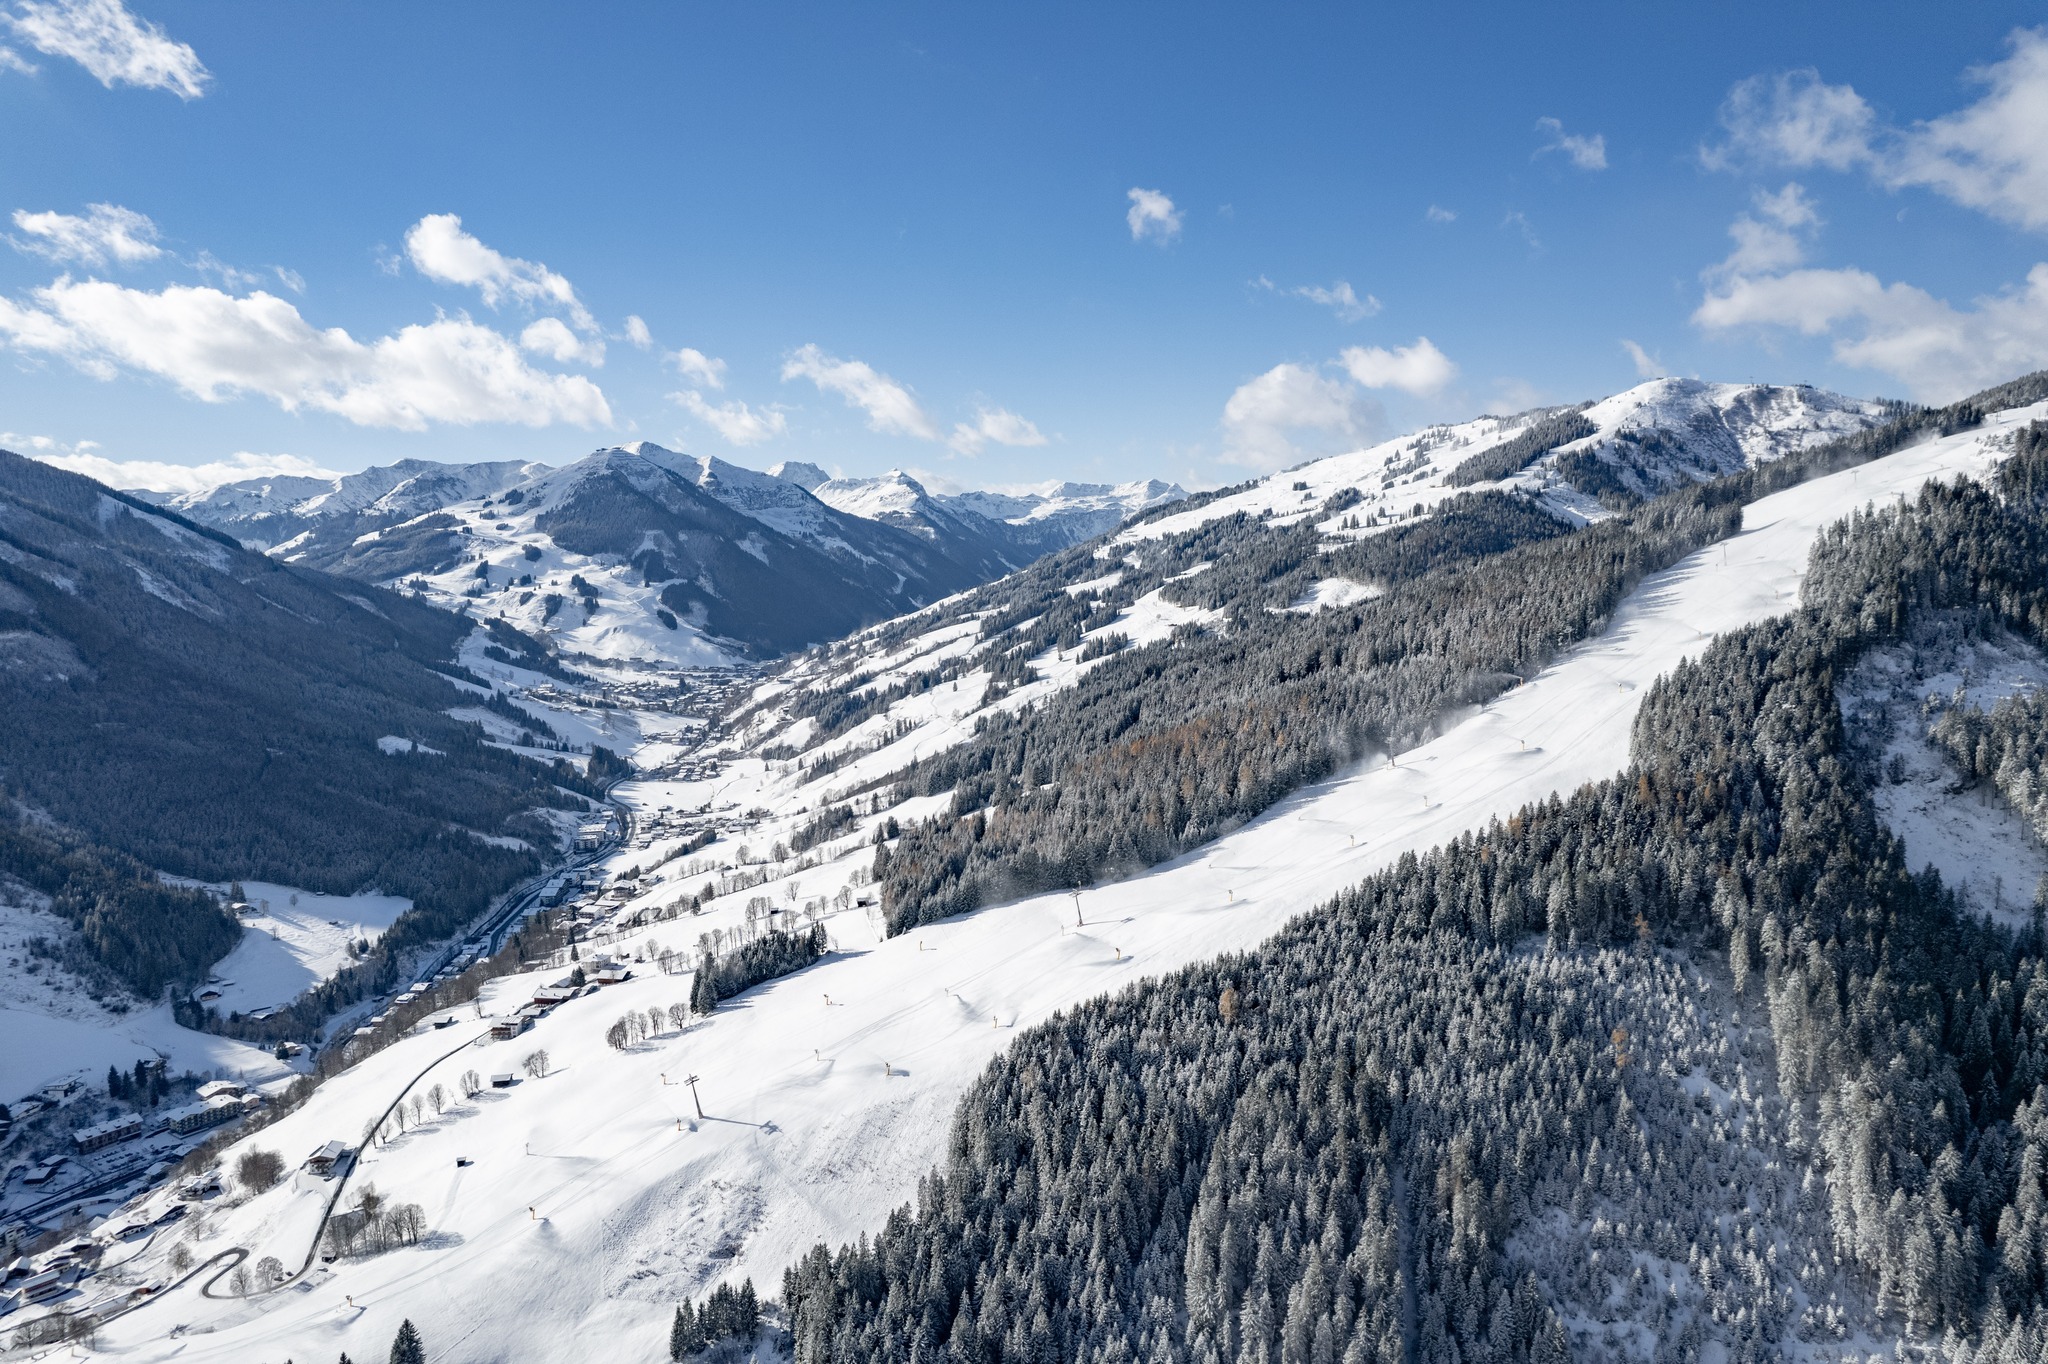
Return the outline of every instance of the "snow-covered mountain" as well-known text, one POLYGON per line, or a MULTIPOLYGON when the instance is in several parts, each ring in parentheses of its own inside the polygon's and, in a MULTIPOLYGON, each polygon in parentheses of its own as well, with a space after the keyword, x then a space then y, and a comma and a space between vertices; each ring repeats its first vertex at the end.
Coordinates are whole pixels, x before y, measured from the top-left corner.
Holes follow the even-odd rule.
POLYGON ((1133 516, 1188 496, 1178 484, 1149 479, 1113 485, 1062 481, 999 491, 967 491, 944 499, 953 507, 1073 544, 1106 533, 1133 516))
POLYGON ((525 461, 447 465, 415 460, 331 479, 280 477, 246 480, 199 493, 152 500, 283 559, 383 584, 407 583, 451 604, 465 600, 548 635, 567 650, 596 657, 701 664, 781 654, 917 607, 1015 570, 1047 552, 1100 533, 1131 513, 1183 494, 1156 481, 1117 489, 1060 484, 1062 492, 1000 498, 985 515, 964 498, 934 497, 905 473, 864 480, 832 480, 814 465, 784 464, 767 473, 639 442, 601 450, 562 469, 525 461), (600 500, 608 508, 602 525, 589 508, 600 500))
POLYGON ((821 499, 848 513, 919 529, 938 538, 989 533, 978 528, 984 521, 1005 528, 1002 540, 1027 559, 1102 535, 1137 514, 1188 496, 1178 485, 1150 479, 1118 485, 1054 482, 1022 489, 933 494, 907 473, 895 470, 875 479, 829 479, 815 465, 787 464, 776 467, 778 476, 802 483, 821 499))
POLYGON ((1872 426, 1894 409, 1884 401, 1852 398, 1805 386, 1739 385, 1666 378, 1650 381, 1597 402, 1434 426, 1364 449, 1319 459, 1211 497, 1194 499, 1187 510, 1154 516, 1120 534, 1130 542, 1170 535, 1237 513, 1263 518, 1296 519, 1343 494, 1345 509, 1329 518, 1334 530, 1355 519, 1359 532, 1426 513, 1449 496, 1489 487, 1528 495, 1567 519, 1579 523, 1609 515, 1611 506, 1692 481, 1728 474, 1872 426))
POLYGON ((338 521, 391 523, 435 511, 452 504, 491 496, 547 471, 549 466, 531 462, 509 461, 454 465, 414 459, 333 478, 280 475, 229 483, 204 491, 160 499, 160 503, 199 522, 230 531, 251 547, 266 549, 338 521))
MULTIPOLYGON (((1339 556, 1355 543, 1342 513, 1304 520, 1290 497, 1318 465, 1267 480, 1265 503, 1066 553, 1010 580, 796 659, 706 752, 650 743, 635 755, 648 775, 617 792, 642 820, 602 868, 613 883, 583 948, 631 968, 623 982, 520 1014, 571 969, 564 952, 488 985, 477 1010, 454 1005, 338 1075, 287 1116, 220 1153, 362 1145, 343 1206, 365 1186, 424 1211, 429 1236, 379 1253, 310 1256, 331 1183, 306 1172, 122 1251, 129 1276, 162 1279, 178 1246, 201 1259, 239 1248, 305 1275, 240 1299, 203 1297, 191 1281, 102 1326, 99 1345, 132 1359, 196 1361, 381 1352, 404 1317, 452 1360, 660 1355, 676 1301, 746 1277, 770 1295, 813 1249, 946 1226, 985 1194, 961 1176, 988 1159, 1066 1159, 1111 1139, 1184 1154, 1187 1225, 1226 1215, 1207 1200, 1227 1160, 1252 1160, 1293 1226, 1290 1180, 1332 1164, 1238 1127, 1200 1150, 1152 1121, 1188 1096, 1125 1082, 1134 1050, 1243 1044, 1190 1087, 1224 1117, 1376 1110, 1392 1125, 1368 1143, 1329 1142, 1365 1171, 1454 1131, 1442 1160, 1376 1188, 1364 1176, 1343 1217, 1301 1218, 1343 1248, 1390 1209, 1410 1228, 1339 1262, 1349 1301, 1386 1311, 1392 1358, 1450 1357, 1423 1344, 1556 1322, 1560 1333, 1506 1358, 1625 1360, 1662 1352, 1830 1362, 1934 1356, 1944 1347, 1917 1291, 1931 1276, 1912 1211, 1899 1245, 1849 1231, 1889 1206, 1860 1196, 1928 1106, 1876 1107, 1870 1148, 1834 1139, 1843 1110, 1796 1091, 1833 1059, 1791 1050, 1834 1015, 1784 1005, 1782 990, 1830 973, 1834 942, 1793 929, 1807 965, 1781 971, 1778 921, 1756 930, 1771 956, 1745 976, 1730 949, 1641 927, 1681 891, 1732 884, 1728 863, 1624 880, 1607 864, 1567 867, 1551 898, 1495 897, 1493 928, 1427 919, 1454 890, 1523 868, 1605 810, 1653 835, 1723 808, 1718 775, 1645 767, 1617 783, 1663 676, 1796 602, 1822 531, 1850 512, 1962 474, 1987 478, 2045 414, 2039 399, 1948 435, 1923 428, 1856 467, 1825 471, 1744 504, 1742 534, 1691 552, 1633 589, 1585 641, 1390 761, 1354 762, 1150 871, 1108 868, 1086 889, 1022 893, 891 937, 867 902, 922 828, 978 798, 968 782, 929 794, 904 777, 1115 668, 1123 638, 1168 670, 1228 659, 1254 619, 1327 642, 1357 601, 1302 614, 1176 604, 1155 581, 1215 582, 1236 570, 1221 554, 1191 576, 1186 557, 1295 531, 1339 556), (1260 1032, 1347 997, 1283 993, 1270 937, 1291 924, 1297 968, 1318 962, 1298 944, 1357 913, 1333 897, 1374 874, 1412 878, 1381 958, 1346 967, 1388 987, 1388 1029, 1427 991, 1456 990, 1457 1012, 1394 1068, 1362 1061, 1354 1084, 1252 1083, 1231 1067, 1306 1066, 1379 1045, 1371 1027, 1261 1057, 1260 1032), (693 942, 746 940, 765 905, 821 920, 838 950, 706 1017, 668 1021, 690 986, 670 959, 693 942), (1569 1060, 1542 1106, 1463 1112, 1453 1105, 1569 1060), (1054 637, 1013 665, 1034 611, 1072 616, 1077 642, 1054 637), (1573 905, 1602 902, 1620 926, 1611 938, 1562 926, 1573 905), (747 812, 706 846, 675 812, 747 812), (1200 963, 1221 957, 1246 992, 1235 1018, 1200 963), (1446 1277, 1424 1253, 1449 1228, 1468 1258, 1446 1277), (438 1085, 454 1099, 387 1118, 391 1103, 438 1085), (1446 982, 1425 953, 1433 939, 1466 951, 1446 982), (1516 1052, 1493 1050, 1487 1029, 1526 1021, 1516 1052), (1160 1025, 1105 1035, 1104 1022, 1134 1009, 1160 1025), (464 1072, 506 1075, 501 1087, 465 1095, 464 1072), (1033 1080, 1031 1057, 1072 1061, 1033 1080), (1900 1275, 1864 1268, 1892 1254, 1900 1275)), ((1745 465, 1810 444, 1802 422, 1864 429, 1853 408, 1804 401, 1724 458, 1745 465)), ((1560 474, 1518 472, 1506 482, 1609 533, 1616 513, 1560 474)), ((876 1291, 835 1301, 900 1317, 926 1261, 876 1256, 876 1291)), ((1980 796, 1914 770, 1880 810, 1945 798, 1941 814, 1965 820, 1980 796)), ((1756 779, 1739 791, 1742 836, 1761 829, 1799 784, 1756 779)), ((1047 1257, 1146 1254, 1101 1216, 1101 1236, 1044 1239, 1047 1257)), ((1032 778, 958 821, 993 839, 1040 782, 1032 778)), ((1195 1273, 1167 1216, 1159 1275, 1170 1311, 1195 1273)), ((1025 1168, 997 1193, 1026 1218, 1064 1196, 1025 1168)), ((1415 479, 1400 514, 1359 501, 1389 542, 1438 519, 1413 513, 1415 479)), ((1467 430, 1462 456, 1497 448, 1548 416, 1467 430)), ((1158 1173, 1105 1168, 1093 1199, 1108 1206, 1158 1173)), ((1247 661, 1273 688, 1306 657, 1283 646, 1247 661)), ((1946 822, 1902 827, 1914 865, 1933 855, 1946 822)), ((106 1218, 106 1234, 172 1206, 168 1189, 106 1218)), ((1137 717, 1129 688, 1100 698, 1119 723, 1174 724, 1185 716, 1137 717)), ((2004 1354, 1969 1355, 1967 1322, 1947 1358, 2038 1359, 2032 1335, 2004 1354)), ((2025 1108, 1999 1139, 2039 1146, 2041 1125, 2025 1108)), ((1221 730, 1195 746, 1197 788, 1232 778, 1206 769, 1221 730)), ((2048 662, 2029 648, 2013 655, 2029 687, 2048 680, 2048 662)), ((1732 744, 1768 719, 1752 708, 1725 714, 1732 744)), ((2002 1020, 2017 1006, 1998 986, 1979 1009, 2002 1020)), ((1863 906, 1861 890, 1798 900, 1863 906)), ((1923 1185, 1964 1177, 1946 1157, 1923 1185)), ((1525 607, 1562 588, 1531 579, 1525 607)), ((1861 1021, 1889 1006, 1867 985, 1861 1021)), ((1005 1245, 962 1236, 963 1256, 1005 1245)), ((1736 410, 1709 392, 1689 410, 1736 410)), ((1985 1055, 2010 1053, 2000 1021, 1985 1055)), ((1935 1027, 1915 1055, 1950 1045, 1935 1027)), ((112 1303, 113 1281, 80 1294, 112 1303)))

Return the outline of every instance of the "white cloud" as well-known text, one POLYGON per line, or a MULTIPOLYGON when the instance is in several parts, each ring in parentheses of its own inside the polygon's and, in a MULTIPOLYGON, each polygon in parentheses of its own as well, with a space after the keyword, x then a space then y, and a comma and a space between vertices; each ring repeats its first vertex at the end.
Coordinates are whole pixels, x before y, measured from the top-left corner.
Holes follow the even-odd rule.
POLYGON ((1032 422, 1018 414, 999 408, 985 409, 979 411, 973 423, 957 423, 948 443, 956 452, 970 456, 978 454, 989 442, 1014 447, 1033 447, 1046 445, 1049 441, 1032 422))
POLYGON ((1887 189, 1922 187, 2000 220, 2035 230, 2048 230, 2048 82, 2048 30, 2016 30, 2009 38, 2010 56, 1966 74, 1986 91, 1977 102, 1948 115, 1902 127, 1888 126, 1850 85, 1827 85, 1813 69, 1750 78, 1734 87, 1720 112, 1728 142, 1702 151, 1709 166, 1728 166, 1746 160, 1804 168, 1861 169, 1887 189))
POLYGON ((1624 337, 1620 343, 1621 347, 1629 357, 1639 378, 1650 379, 1663 376, 1665 371, 1660 360, 1635 341, 1624 337))
POLYGON ((156 242, 159 230, 149 217, 116 204, 90 204, 84 217, 52 211, 37 213, 17 209, 12 216, 15 227, 24 237, 7 239, 16 249, 55 262, 100 266, 112 263, 131 265, 155 259, 164 254, 156 242))
POLYGON ((1424 336, 1411 345, 1390 350, 1378 347, 1350 347, 1340 353, 1340 362, 1354 381, 1367 388, 1395 388, 1416 395, 1426 395, 1440 390, 1457 375, 1457 366, 1424 336))
POLYGON ((40 68, 23 58, 12 49, 0 44, 0 70, 10 70, 23 75, 35 75, 40 68))
POLYGON ((940 438, 937 429, 907 388, 861 361, 837 359, 821 351, 815 344, 805 344, 784 362, 781 373, 784 382, 797 378, 807 379, 822 391, 838 394, 850 405, 865 411, 869 428, 883 434, 895 434, 936 441, 940 438))
POLYGON ((428 214, 406 231, 405 243, 409 260, 424 275, 439 282, 476 288, 486 305, 495 308, 507 297, 528 306, 554 306, 565 310, 579 330, 596 331, 594 320, 577 298, 569 280, 540 263, 505 256, 462 229, 460 216, 453 214, 428 214))
POLYGON ((1531 223, 1524 213, 1518 210, 1511 210, 1505 214, 1501 224, 1502 228, 1514 227, 1521 235, 1532 252, 1541 252, 1542 244, 1535 232, 1531 223))
POLYGON ((624 336, 636 347, 643 350, 651 348, 653 344, 653 339, 649 328, 642 318, 636 315, 627 315, 624 325, 624 336))
MULTIPOLYGON (((707 356, 702 352, 690 347, 684 347, 664 357, 675 366, 686 381, 701 387, 722 390, 725 385, 725 376, 728 366, 724 360, 707 356)), ((790 377, 786 367, 783 378, 790 377)))
MULTIPOLYGON (((132 15, 118 0, 18 0, 14 15, 0 14, 0 21, 37 51, 77 62, 109 89, 117 83, 170 91, 187 100, 201 97, 210 75, 191 46, 172 40, 160 26, 132 15)), ((18 58, 8 64, 23 69, 18 58)))
MULTIPOLYGON (((116 460, 97 454, 93 442, 80 442, 76 448, 52 450, 45 438, 34 438, 29 449, 22 451, 41 461, 119 489, 136 489, 175 494, 206 491, 227 483, 272 476, 335 477, 339 475, 299 455, 240 452, 221 460, 192 466, 141 460, 116 460)), ((0 433, 0 446, 13 446, 22 439, 9 433, 0 433)))
POLYGON ((565 323, 554 317, 543 317, 528 325, 521 333, 520 344, 528 352, 548 356, 559 363, 578 363, 596 367, 602 366, 605 356, 605 346, 603 340, 594 336, 586 340, 578 337, 565 323))
POLYGON ((1289 291, 1294 295, 1330 308, 1341 321, 1352 322, 1372 316, 1381 311, 1382 303, 1370 293, 1361 300, 1347 281, 1339 280, 1333 286, 1302 286, 1289 291))
POLYGON ((1886 284, 1862 269, 1799 269, 1756 277, 1736 276, 1705 298, 1692 318, 1707 331, 1724 332, 1747 327, 1783 327, 1811 336, 1832 335, 1834 356, 1840 363, 1892 375, 1923 401, 1945 402, 2021 373, 2048 366, 2048 262, 2032 267, 2023 286, 1975 300, 1973 309, 1959 309, 1905 282, 1886 284))
POLYGON ((1171 198, 1161 191, 1134 187, 1126 193, 1130 204, 1126 217, 1133 241, 1142 241, 1150 238, 1164 245, 1179 236, 1182 225, 1182 217, 1171 198))
POLYGON ((1301 364, 1282 363, 1238 387, 1226 402, 1222 417, 1232 461, 1263 468, 1281 467, 1298 456, 1292 435, 1300 430, 1354 436, 1376 423, 1377 412, 1349 385, 1301 364))
POLYGON ((786 417, 780 410, 756 409, 739 400, 714 405, 695 390, 684 390, 667 395, 692 415, 713 428, 728 443, 735 446, 756 445, 785 434, 787 428, 786 417))
POLYGON ((1808 336, 1829 336, 1837 362, 1892 375, 1918 398, 1943 402, 2048 363, 2048 264, 2036 264, 2023 286, 1977 300, 1973 309, 1959 309, 1908 283, 1885 284, 1864 269, 1807 267, 1808 244, 1821 223, 1812 201, 1796 183, 1755 197, 1756 216, 1740 214, 1729 228, 1735 245, 1729 256, 1702 272, 1708 290, 1691 320, 1709 333, 1727 334, 1752 329, 1789 329, 1808 336))
POLYGON ((1814 203, 1799 183, 1791 182, 1775 193, 1757 190, 1752 198, 1758 215, 1741 214, 1732 222, 1728 232, 1735 245, 1729 256, 1708 271, 1709 278, 1724 279, 1788 269, 1804 262, 1807 238, 1822 224, 1814 203))
POLYGON ((1446 225, 1455 221, 1458 215, 1455 211, 1432 203, 1425 212, 1425 220, 1433 224, 1446 225))
POLYGON ((290 412, 304 409, 334 413, 358 425, 420 430, 433 423, 608 424, 612 416, 601 391, 585 377, 548 374, 527 364, 510 338, 464 318, 444 318, 365 343, 339 328, 316 329, 287 301, 262 291, 239 297, 210 287, 171 286, 154 293, 97 280, 75 281, 67 276, 32 292, 26 306, 0 297, 0 337, 21 351, 59 356, 96 378, 110 378, 123 369, 160 377, 202 401, 219 402, 240 394, 262 395, 290 412))
POLYGON ((1604 135, 1596 133, 1589 136, 1566 133, 1560 120, 1553 117, 1544 117, 1537 120, 1536 128, 1550 139, 1533 154, 1535 158, 1554 151, 1562 151, 1577 169, 1591 171, 1607 169, 1604 135))

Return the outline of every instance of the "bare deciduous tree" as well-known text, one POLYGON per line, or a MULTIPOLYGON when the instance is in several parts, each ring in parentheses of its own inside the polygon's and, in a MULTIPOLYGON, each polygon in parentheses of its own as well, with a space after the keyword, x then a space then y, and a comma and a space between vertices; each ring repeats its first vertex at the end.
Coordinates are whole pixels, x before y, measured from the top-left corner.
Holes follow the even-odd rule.
POLYGON ((283 1173, 284 1165, 282 1157, 275 1151, 251 1150, 243 1155, 236 1164, 236 1177, 252 1193, 262 1193, 277 1184, 283 1173))

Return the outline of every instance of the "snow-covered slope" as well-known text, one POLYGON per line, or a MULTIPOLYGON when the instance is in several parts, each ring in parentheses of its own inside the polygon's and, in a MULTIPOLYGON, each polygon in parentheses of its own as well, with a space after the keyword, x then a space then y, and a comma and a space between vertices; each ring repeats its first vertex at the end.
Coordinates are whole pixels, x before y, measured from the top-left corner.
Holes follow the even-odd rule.
POLYGON ((1186 510, 1149 519, 1120 533, 1120 544, 1171 536, 1239 512, 1283 524, 1309 514, 1340 493, 1356 489, 1358 501, 1324 523, 1335 534, 1349 517, 1365 525, 1424 514, 1446 498, 1477 488, 1504 487, 1530 493, 1566 517, 1585 521, 1605 514, 1596 496, 1605 480, 1571 467, 1571 455, 1589 456, 1611 472, 1611 481, 1643 494, 1662 491, 1680 480, 1719 476, 1869 427, 1886 416, 1888 405, 1801 386, 1715 384, 1683 379, 1657 379, 1577 410, 1594 431, 1550 449, 1514 475, 1468 483, 1453 480, 1461 463, 1507 444, 1542 420, 1573 409, 1543 409, 1508 417, 1483 416, 1464 423, 1431 427, 1366 449, 1321 459, 1272 475, 1186 510))
POLYGON ((864 480, 832 480, 813 465, 777 465, 773 474, 638 442, 598 451, 563 468, 518 461, 449 466, 414 460, 333 479, 256 478, 158 502, 282 559, 389 585, 409 582, 449 606, 484 598, 486 608, 592 658, 697 666, 781 653, 911 609, 1021 567, 1046 552, 1112 528, 1133 510, 1181 494, 1155 482, 1114 489, 1061 485, 1058 494, 1002 499, 1001 516, 987 516, 957 499, 935 497, 904 473, 864 480), (492 591, 478 566, 503 567, 520 592, 492 591), (576 503, 607 501, 603 534, 576 503), (598 605, 579 619, 561 614, 561 599, 598 605), (676 572, 650 578, 648 552, 676 572))
POLYGON ((323 522, 346 518, 367 518, 383 521, 408 519, 455 503, 491 496, 546 471, 547 465, 513 461, 452 465, 420 460, 407 460, 331 479, 279 475, 224 484, 210 490, 169 498, 164 504, 203 523, 226 529, 248 544, 266 549, 313 529, 323 522))
MULTIPOLYGON (((1019 1029, 1086 998, 1258 940, 1360 876, 1546 795, 1611 775, 1625 762, 1631 722, 1647 685, 1714 636, 1784 611, 1796 601, 1809 547, 1823 527, 1858 507, 1993 464, 2007 432, 2048 412, 2040 405, 1770 496, 1747 507, 1743 531, 1643 583, 1602 634, 1420 748, 1306 789, 1193 855, 1079 897, 1040 895, 882 941, 856 901, 879 822, 928 815, 943 796, 871 809, 803 857, 764 867, 767 880, 715 898, 703 915, 620 933, 604 950, 639 958, 744 921, 748 896, 817 907, 841 951, 802 974, 757 989, 715 1015, 619 1052, 602 1040, 612 1019, 684 999, 688 981, 641 963, 633 980, 563 1006, 517 1041, 453 1050, 463 1034, 423 1031, 350 1070, 258 1139, 294 1161, 326 1139, 351 1140, 410 1084, 450 1083, 463 1070, 518 1072, 521 1056, 545 1048, 553 1071, 463 1103, 370 1153, 358 1178, 423 1209, 432 1234, 419 1246, 320 1269, 296 1289, 242 1301, 214 1301, 182 1287, 102 1330, 102 1346, 129 1360, 374 1356, 410 1316, 441 1360, 658 1358, 674 1300, 744 1274, 771 1291, 798 1252, 874 1230, 942 1154, 954 1105, 989 1057, 1019 1029), (698 1121, 685 1076, 694 1076, 707 1118, 698 1121)), ((784 840, 830 799, 972 724, 976 687, 920 690, 890 704, 855 762, 818 772, 737 743, 714 778, 639 783, 623 793, 635 807, 760 809, 760 822, 693 856, 713 862, 784 840)), ((1721 1122, 1740 1128, 1775 1107, 1773 1064, 1745 1018, 1722 1031, 1730 1003, 1711 974, 1671 962, 1643 1006, 1673 1016, 1679 1045, 1711 1058, 1709 1076, 1644 1068, 1686 1101, 1705 1094, 1721 1122)), ((296 1265, 305 1252, 325 1185, 303 1176, 242 1205, 209 1211, 191 1245, 201 1256, 237 1246, 296 1265)), ((1859 1359, 1894 1345, 1855 1286, 1836 1281, 1820 1301, 1844 1325, 1840 1345, 1800 1347, 1808 1359, 1859 1359)), ((1774 1287, 1809 1297, 1808 1256, 1833 1254, 1811 1216, 1788 1210, 1772 1229, 1786 1253, 1767 1259, 1774 1287)), ((1788 1206, 1812 1155, 1763 1128, 1746 1180, 1767 1182, 1788 1206)), ((864 663, 880 680, 973 641, 972 625, 914 636, 864 663)), ((667 903, 718 874, 697 860, 668 866, 624 908, 667 903)), ((505 1013, 562 970, 553 966, 493 986, 485 1011, 505 1013)), ((660 860, 660 842, 612 857, 613 870, 660 860)), ((133 1272, 158 1275, 169 1237, 150 1243, 133 1272)), ((1612 965, 1590 962, 1576 988, 1605 991, 1612 965)), ((1572 1240, 1578 1228, 1544 1223, 1522 1234, 1572 1240)), ((1726 1189, 1732 1216, 1753 1184, 1726 1189)), ((754 740, 789 733, 765 723, 754 740)))
POLYGON ((951 506, 1036 532, 1062 537, 1065 543, 1076 543, 1108 533, 1130 517, 1187 497, 1180 485, 1152 478, 1114 485, 1058 481, 999 490, 963 492, 943 499, 951 506))

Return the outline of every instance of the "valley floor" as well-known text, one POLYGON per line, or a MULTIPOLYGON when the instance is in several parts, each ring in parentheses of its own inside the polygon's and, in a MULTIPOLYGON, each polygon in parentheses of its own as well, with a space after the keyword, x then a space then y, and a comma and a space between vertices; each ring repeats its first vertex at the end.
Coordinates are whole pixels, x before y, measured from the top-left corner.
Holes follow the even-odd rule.
MULTIPOLYGON (((1256 942, 1368 873, 1548 795, 1609 776, 1627 762, 1630 726, 1645 688, 1712 637, 1790 608, 1815 534, 1856 506, 1991 463, 1980 436, 2042 415, 2035 409, 2001 415, 1986 432, 1943 440, 1782 492, 1746 509, 1744 532, 1645 582, 1601 636, 1420 748, 1307 789, 1202 851, 1124 883, 1017 902, 879 942, 858 911, 828 919, 841 950, 815 967, 734 1000, 711 1017, 619 1053, 602 1036, 614 1017, 686 1000, 688 979, 640 966, 633 980, 563 1006, 518 1040, 445 1053, 486 1026, 475 1017, 401 1041, 323 1086, 309 1103, 256 1138, 294 1164, 327 1139, 350 1141, 418 1073, 451 1089, 463 1070, 520 1072, 519 1058, 544 1047, 553 1071, 461 1102, 366 1157, 356 1179, 423 1209, 431 1235, 419 1246, 322 1269, 280 1293, 223 1303, 184 1286, 104 1329, 91 1358, 251 1363, 381 1357, 402 1317, 415 1321, 437 1361, 659 1359, 675 1299, 748 1274, 766 1294, 779 1290, 782 1268, 817 1241, 840 1242, 874 1229, 944 1154, 953 1108, 982 1067, 1016 1033, 1083 999, 1256 942), (696 1120, 689 1074, 708 1116, 696 1120)), ((202 1258, 238 1245, 297 1267, 328 1185, 302 1173, 267 1195, 197 1216, 191 1248, 202 1258)), ((736 765, 720 801, 770 800, 777 785, 761 763, 736 765)), ((481 1007, 507 1012, 559 969, 495 982, 481 1007)), ((681 788, 653 782, 625 794, 650 806, 679 799, 681 788)), ((686 919, 641 932, 681 948, 698 926, 686 919)))

